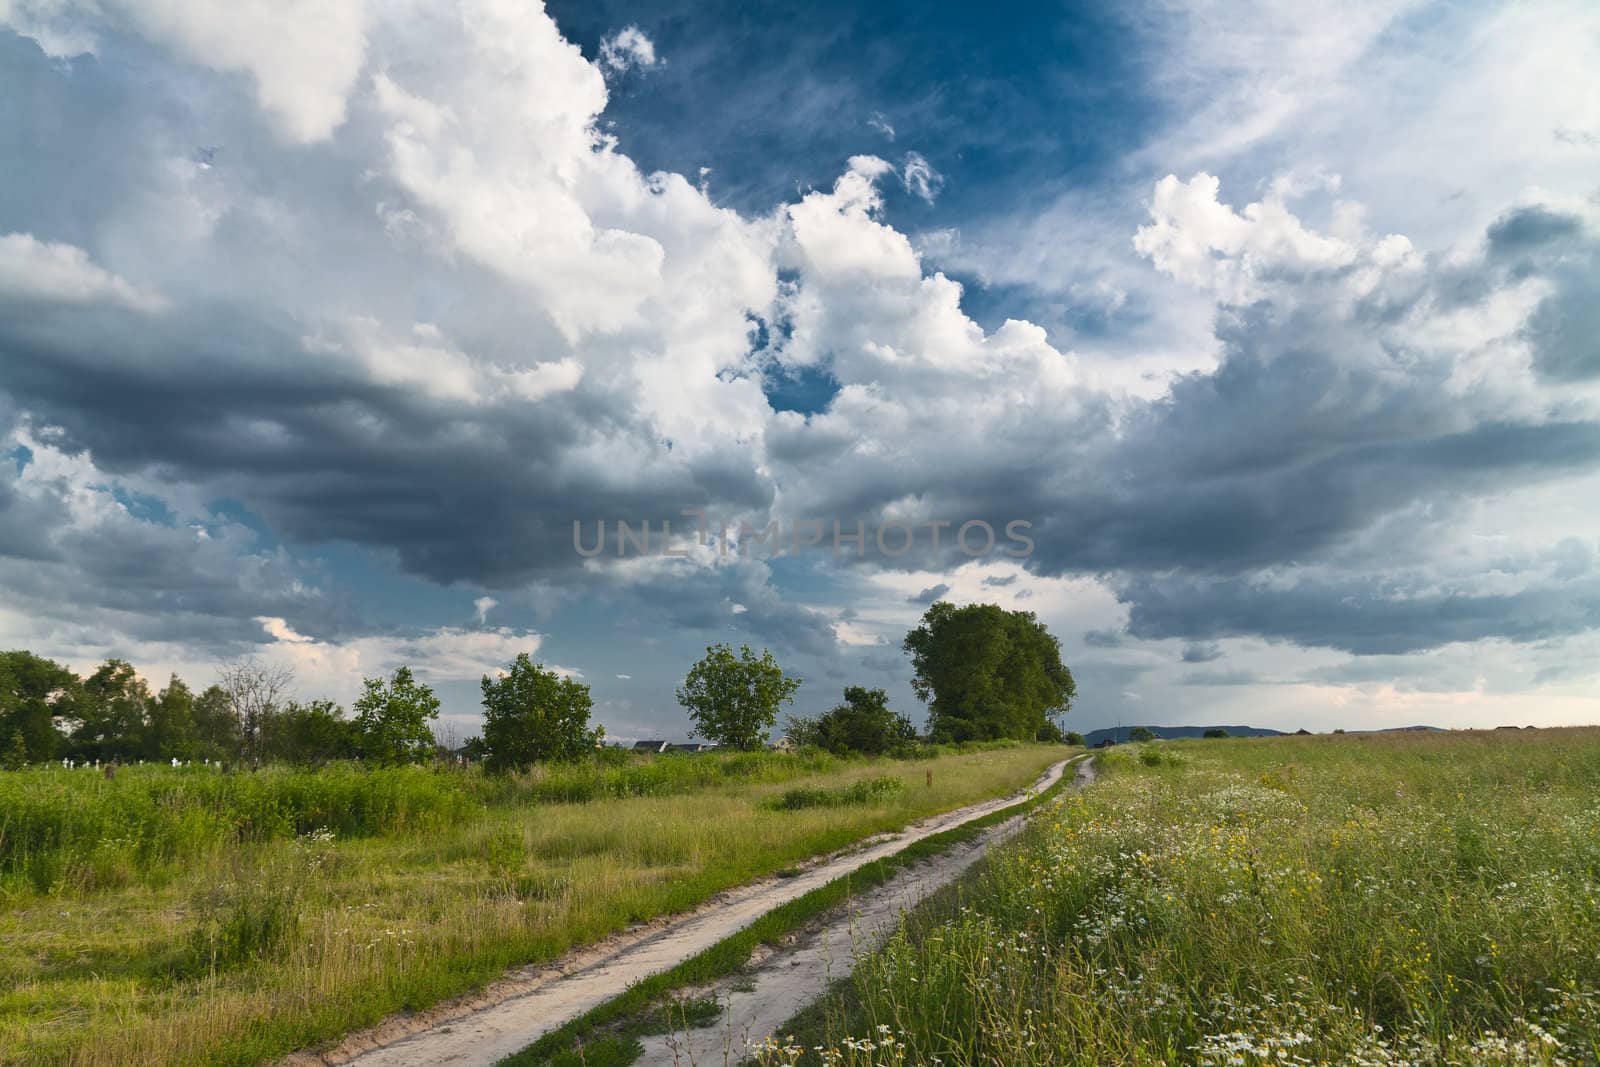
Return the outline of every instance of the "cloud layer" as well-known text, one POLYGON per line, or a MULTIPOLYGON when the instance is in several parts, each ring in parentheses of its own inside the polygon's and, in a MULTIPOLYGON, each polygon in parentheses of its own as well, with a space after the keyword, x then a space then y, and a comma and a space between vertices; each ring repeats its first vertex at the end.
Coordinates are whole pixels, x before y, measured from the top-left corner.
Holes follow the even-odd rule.
MULTIPOLYGON (((832 181, 755 212, 720 204, 701 175, 642 171, 606 118, 613 92, 668 63, 648 28, 619 18, 588 57, 540 5, 476 0, 450 5, 248 4, 226 17, 179 0, 130 4, 0 2, 0 68, 9 95, 36 103, 0 116, 0 145, 18 166, 0 181, 0 434, 0 584, 18 606, 5 639, 77 656, 137 648, 178 663, 259 647, 294 658, 317 680, 412 659, 457 682, 542 641, 584 675, 670 688, 602 648, 606 619, 659 619, 680 649, 729 632, 776 646, 823 672, 903 673, 882 650, 930 600, 1090 582, 1105 618, 1073 620, 1087 670, 1123 701, 1154 654, 1207 689, 1263 673, 1229 666, 1241 640, 1348 659, 1581 640, 1598 628, 1593 506, 1558 502, 1599 468, 1600 207, 1572 167, 1510 183, 1497 161, 1475 156, 1445 180, 1499 198, 1450 223, 1431 206, 1407 234, 1375 178, 1376 206, 1352 197, 1339 160, 1301 149, 1295 122, 1310 114, 1338 147, 1357 69, 1385 92, 1435 71, 1436 56, 1390 68, 1384 35, 1431 13, 1415 5, 1371 6, 1313 43, 1306 27, 1266 17, 1260 33, 1296 44, 1275 52, 1222 33, 1204 5, 1183 13, 1191 77, 1152 82, 1173 99, 1159 136, 1128 146, 1115 177, 1009 223, 990 214, 969 246, 956 226, 920 235, 894 222, 890 194, 935 211, 949 183, 917 147, 915 123, 848 115, 865 151, 894 139, 899 163, 865 153, 837 161, 832 181), (684 508, 730 522, 1029 523, 1036 548, 1020 572, 968 561, 946 537, 902 558, 749 560, 701 547, 680 558, 586 560, 572 549, 573 520, 685 521, 684 508), (450 617, 379 616, 367 581, 422 585, 459 600, 450 617), (1090 254, 1068 268, 1011 224, 1090 254), (1023 265, 971 264, 1005 232, 1023 265), (786 382, 823 383, 799 409, 774 400, 786 382), (1017 311, 989 313, 1008 271, 1017 272, 1017 311)), ((1551 106, 1547 153, 1595 154, 1593 95, 1551 106)), ((1526 42, 1594 23, 1581 9, 1551 5, 1533 22, 1507 9, 1482 18, 1526 42)), ((1429 107, 1451 115, 1469 88, 1429 82, 1429 107)), ((1490 44, 1474 59, 1509 79, 1518 61, 1490 44)), ((1472 119, 1495 136, 1498 110, 1472 119)))

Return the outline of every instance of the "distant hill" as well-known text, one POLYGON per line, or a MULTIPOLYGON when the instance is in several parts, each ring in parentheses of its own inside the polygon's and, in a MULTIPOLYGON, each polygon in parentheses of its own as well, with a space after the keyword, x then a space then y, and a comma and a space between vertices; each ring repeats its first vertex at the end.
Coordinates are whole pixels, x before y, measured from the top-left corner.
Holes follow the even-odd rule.
MULTIPOLYGON (((1198 725, 1194 726, 1154 726, 1148 727, 1161 739, 1201 738, 1207 730, 1222 729, 1234 737, 1286 736, 1286 732, 1273 729, 1248 726, 1229 726, 1198 725)), ((1118 743, 1128 743, 1130 733, 1138 724, 1131 726, 1099 729, 1085 734, 1086 744, 1092 746, 1109 737, 1118 743)), ((1425 725, 1414 725, 1366 731, 1350 730, 1350 734, 1365 733, 1436 731, 1442 728, 1425 725)))
MULTIPOLYGON (((1199 725, 1195 726, 1148 726, 1159 737, 1165 739, 1198 738, 1203 736, 1205 731, 1219 728, 1227 731, 1230 736, 1282 736, 1284 731, 1248 726, 1228 726, 1199 725)), ((1099 729, 1085 734, 1086 744, 1093 745, 1108 738, 1120 743, 1127 743, 1130 732, 1139 725, 1127 726, 1099 729)))
POLYGON ((1397 732, 1442 731, 1444 728, 1428 725, 1411 725, 1413 726, 1395 727, 1363 731, 1346 731, 1350 733, 1374 733, 1397 732))

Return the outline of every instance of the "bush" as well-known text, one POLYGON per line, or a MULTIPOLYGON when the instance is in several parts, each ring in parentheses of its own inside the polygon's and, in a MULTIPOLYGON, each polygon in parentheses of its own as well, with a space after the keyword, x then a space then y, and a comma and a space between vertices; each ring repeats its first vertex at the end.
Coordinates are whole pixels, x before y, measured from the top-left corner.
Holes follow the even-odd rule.
POLYGON ((845 786, 830 788, 810 786, 788 790, 775 800, 773 806, 779 810, 797 810, 820 807, 833 807, 870 803, 902 792, 905 787, 903 780, 897 777, 884 775, 860 780, 845 786))
POLYGON ((273 878, 239 883, 225 883, 195 898, 193 905, 200 917, 190 936, 192 963, 201 973, 223 971, 255 960, 275 958, 299 930, 300 888, 293 880, 273 878))
POLYGON ((1164 766, 1175 767, 1185 766, 1187 761, 1171 749, 1161 746, 1140 746, 1137 751, 1137 758, 1142 765, 1149 767, 1160 767, 1164 766))

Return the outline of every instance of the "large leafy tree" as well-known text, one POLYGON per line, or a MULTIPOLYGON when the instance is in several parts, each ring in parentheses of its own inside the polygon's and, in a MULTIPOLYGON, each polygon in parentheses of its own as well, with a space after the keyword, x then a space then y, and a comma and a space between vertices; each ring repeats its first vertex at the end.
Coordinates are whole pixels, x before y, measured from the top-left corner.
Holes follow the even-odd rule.
POLYGON ((523 768, 537 762, 571 760, 591 751, 604 736, 603 728, 590 729, 588 723, 593 704, 588 686, 532 662, 527 653, 520 653, 499 678, 483 677, 481 682, 484 712, 483 743, 486 767, 495 773, 523 768))
POLYGON ((22 739, 20 748, 27 762, 42 762, 56 757, 63 744, 63 736, 56 724, 56 717, 71 704, 80 681, 70 669, 26 651, 0 651, 0 744, 12 751, 17 748, 16 738, 22 739))
POLYGON ((353 705, 357 714, 354 725, 363 757, 379 764, 415 763, 425 759, 433 752, 434 740, 429 724, 438 717, 440 702, 429 686, 417 681, 409 667, 403 666, 396 669, 390 679, 363 678, 363 695, 353 705))
POLYGON ((124 660, 113 658, 108 660, 83 682, 72 703, 72 715, 75 721, 70 740, 71 751, 81 758, 125 761, 139 758, 145 746, 149 712, 154 700, 147 685, 131 664, 124 660))
POLYGON ((802 680, 785 675, 768 649, 758 658, 746 644, 737 656, 726 643, 709 647, 705 656, 691 668, 683 685, 677 691, 677 700, 689 713, 695 725, 694 733, 727 747, 743 749, 759 748, 765 741, 767 732, 775 723, 781 706, 791 701, 802 680))
POLYGON ((930 707, 929 733, 935 741, 993 740, 1007 738, 1031 740, 1038 736, 1046 720, 1065 715, 1075 694, 1075 680, 1061 660, 1059 642, 1031 612, 1008 611, 990 603, 959 607, 943 601, 931 605, 917 628, 908 633, 903 645, 913 660, 912 691, 930 707))

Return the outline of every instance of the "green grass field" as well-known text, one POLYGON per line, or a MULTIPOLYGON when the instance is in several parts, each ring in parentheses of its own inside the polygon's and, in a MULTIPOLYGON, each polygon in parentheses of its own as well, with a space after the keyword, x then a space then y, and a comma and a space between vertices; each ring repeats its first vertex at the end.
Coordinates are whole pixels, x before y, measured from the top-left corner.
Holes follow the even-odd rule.
POLYGON ((1047 808, 1017 842, 996 852, 982 872, 917 913, 887 947, 763 1052, 764 1063, 1004 1065, 1055 1064, 1592 1064, 1600 1060, 1600 729, 1171 742, 1114 749, 1104 756, 1102 781, 1047 808))
POLYGON ((208 768, 124 767, 113 781, 91 771, 50 768, 0 774, 0 1064, 253 1064, 477 987, 519 964, 545 960, 637 921, 692 907, 719 891, 925 816, 1018 789, 1066 752, 1057 746, 1019 746, 955 753, 909 763, 773 754, 631 757, 495 780, 472 770, 408 768, 374 772, 346 766, 227 775, 208 768))

